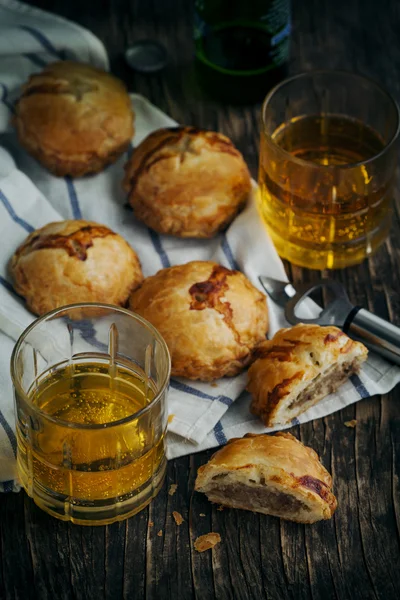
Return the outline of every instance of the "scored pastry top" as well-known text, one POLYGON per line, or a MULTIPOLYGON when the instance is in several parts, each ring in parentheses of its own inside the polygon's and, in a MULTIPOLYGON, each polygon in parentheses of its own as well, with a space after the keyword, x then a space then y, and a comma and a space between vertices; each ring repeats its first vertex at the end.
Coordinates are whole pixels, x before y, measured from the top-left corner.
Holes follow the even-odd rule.
POLYGON ((78 176, 91 172, 96 172, 115 159, 120 153, 126 149, 134 133, 133 116, 130 99, 124 84, 110 74, 86 64, 69 61, 60 61, 46 66, 42 72, 32 75, 22 89, 21 95, 17 102, 14 121, 21 144, 48 168, 56 174, 78 176))
POLYGON ((182 237, 211 237, 228 225, 247 201, 251 188, 250 175, 246 164, 240 152, 227 137, 219 133, 192 127, 161 128, 144 139, 134 151, 125 168, 124 188, 127 192, 136 217, 154 230, 182 237))
POLYGON ((81 260, 86 260, 88 248, 93 246, 94 239, 117 235, 112 230, 107 227, 94 222, 81 220, 70 220, 51 223, 42 228, 32 232, 18 248, 15 254, 17 258, 24 256, 34 251, 47 248, 62 248, 71 256, 75 256, 81 260))
POLYGON ((60 306, 77 302, 100 302, 120 305, 124 305, 131 291, 141 283, 143 277, 139 260, 135 252, 123 238, 107 227, 92 221, 78 220, 67 220, 48 224, 31 233, 15 252, 11 259, 9 266, 15 290, 25 298, 28 308, 36 314, 42 314, 60 306))

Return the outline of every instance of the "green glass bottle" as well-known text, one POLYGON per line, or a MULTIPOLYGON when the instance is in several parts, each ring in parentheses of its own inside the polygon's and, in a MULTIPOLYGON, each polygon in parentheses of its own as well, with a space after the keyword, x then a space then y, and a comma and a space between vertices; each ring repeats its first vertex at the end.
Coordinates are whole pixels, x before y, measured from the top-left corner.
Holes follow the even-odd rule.
POLYGON ((230 103, 248 103, 262 100, 270 88, 286 76, 289 56, 289 43, 291 26, 290 13, 290 0, 195 0, 195 26, 194 30, 196 54, 196 68, 201 87, 213 96, 230 103))

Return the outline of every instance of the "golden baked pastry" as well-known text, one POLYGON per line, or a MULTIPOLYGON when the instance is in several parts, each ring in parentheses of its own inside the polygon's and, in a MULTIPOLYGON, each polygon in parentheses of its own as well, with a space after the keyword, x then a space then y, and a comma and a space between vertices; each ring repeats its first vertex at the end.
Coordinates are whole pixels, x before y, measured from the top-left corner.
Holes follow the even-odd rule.
POLYGON ((31 154, 55 175, 76 177, 100 171, 108 164, 115 161, 127 148, 134 132, 132 110, 129 96, 123 83, 111 75, 86 64, 69 61, 62 61, 47 65, 41 73, 32 75, 24 86, 16 107, 14 122, 20 143, 31 154))
POLYGON ((123 238, 108 228, 95 222, 80 220, 72 220, 50 223, 31 233, 11 258, 10 270, 15 290, 25 298, 28 309, 39 315, 61 306, 78 302, 100 302, 118 305, 124 305, 131 291, 141 283, 143 277, 139 260, 135 252, 123 238))
POLYGON ((248 390, 252 395, 251 411, 260 417, 266 426, 271 426, 288 423, 323 398, 334 391, 352 374, 358 371, 362 362, 366 360, 368 351, 364 345, 351 339, 338 328, 299 324, 289 329, 282 329, 275 334, 273 338, 260 344, 255 353, 255 361, 248 372, 248 390))
POLYGON ((155 275, 146 279, 140 287, 130 295, 129 308, 150 321, 160 332, 168 345, 172 362, 172 375, 207 381, 226 376, 232 376, 243 370, 251 360, 254 346, 265 338, 268 325, 268 315, 265 296, 254 287, 242 273, 230 270, 213 262, 207 261, 195 261, 161 270, 155 275))
POLYGON ((230 440, 227 445, 216 452, 207 464, 199 468, 195 485, 195 489, 206 494, 209 500, 229 507, 245 509, 302 523, 313 523, 320 520, 331 518, 337 506, 337 501, 331 490, 332 478, 320 462, 318 456, 314 450, 304 445, 289 433, 280 432, 275 435, 256 435, 248 434, 243 437, 230 440))
POLYGON ((221 134, 192 127, 162 128, 149 135, 136 149, 125 167, 124 187, 127 192, 136 217, 157 232, 183 237, 209 238, 228 225, 246 202, 251 189, 251 184, 249 172, 241 154, 227 137, 221 134))

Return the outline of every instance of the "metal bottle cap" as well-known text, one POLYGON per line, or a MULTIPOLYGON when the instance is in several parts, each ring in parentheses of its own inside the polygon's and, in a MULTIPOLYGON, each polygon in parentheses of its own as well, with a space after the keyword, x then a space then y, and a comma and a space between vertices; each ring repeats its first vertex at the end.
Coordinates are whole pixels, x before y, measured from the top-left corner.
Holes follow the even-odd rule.
POLYGON ((147 40, 140 40, 135 43, 126 50, 125 54, 125 58, 129 66, 136 71, 149 73, 161 70, 167 63, 167 53, 165 47, 157 41, 147 40))

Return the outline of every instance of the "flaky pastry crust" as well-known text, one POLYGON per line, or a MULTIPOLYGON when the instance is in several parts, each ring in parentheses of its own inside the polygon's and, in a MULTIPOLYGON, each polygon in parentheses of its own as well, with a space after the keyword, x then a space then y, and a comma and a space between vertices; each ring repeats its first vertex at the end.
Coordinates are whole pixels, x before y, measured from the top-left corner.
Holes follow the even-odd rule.
POLYGON ((318 325, 309 325, 299 324, 294 327, 279 330, 271 340, 262 341, 255 353, 255 360, 248 372, 248 390, 252 395, 251 411, 260 417, 267 426, 288 423, 330 393, 334 391, 352 374, 358 371, 362 362, 367 358, 368 351, 364 345, 351 339, 337 327, 322 327, 318 325))
POLYGON ((229 507, 238 508, 268 514, 303 523, 312 523, 322 519, 330 519, 336 508, 337 501, 331 490, 332 480, 330 475, 320 462, 316 452, 303 444, 289 433, 281 432, 274 435, 262 434, 258 435, 248 434, 243 437, 230 440, 227 445, 216 452, 207 464, 199 468, 195 485, 197 491, 205 493, 210 500, 229 507))
POLYGON ((134 132, 132 107, 129 96, 123 83, 112 75, 86 64, 69 61, 62 61, 47 65, 41 73, 32 75, 22 89, 21 95, 16 105, 15 115, 13 120, 19 140, 26 150, 54 174, 60 176, 68 175, 76 177, 101 171, 106 165, 115 161, 127 148, 134 132))
POLYGON ((143 277, 139 260, 136 254, 126 241, 107 227, 91 221, 77 220, 50 223, 30 234, 25 241, 16 251, 12 257, 9 266, 15 290, 25 298, 28 308, 36 314, 40 315, 58 307, 77 302, 99 302, 124 306, 131 291, 141 283, 143 277))
POLYGON ((265 336, 268 325, 268 315, 265 296, 254 287, 242 273, 230 270, 211 261, 195 261, 161 270, 155 275, 146 279, 140 288, 132 293, 129 302, 130 309, 147 319, 160 331, 166 342, 171 353, 172 375, 207 381, 225 376, 232 376, 243 370, 251 360, 254 348, 265 336))
POLYGON ((194 127, 177 127, 160 129, 151 134, 137 147, 125 167, 124 187, 127 192, 136 217, 148 226, 156 231, 181 237, 209 238, 228 225, 245 204, 248 198, 251 188, 250 174, 241 154, 227 137, 219 133, 198 129, 194 127))

